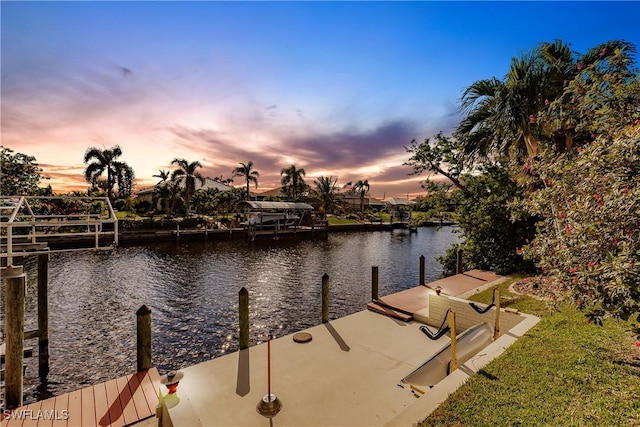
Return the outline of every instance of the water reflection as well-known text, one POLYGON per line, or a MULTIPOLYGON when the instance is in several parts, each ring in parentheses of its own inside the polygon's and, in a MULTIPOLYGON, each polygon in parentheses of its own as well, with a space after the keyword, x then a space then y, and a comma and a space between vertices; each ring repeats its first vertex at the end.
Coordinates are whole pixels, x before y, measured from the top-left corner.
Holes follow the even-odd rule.
MULTIPOLYGON (((150 245, 138 247, 121 248, 116 252, 87 252, 52 254, 50 264, 50 343, 51 369, 47 384, 41 384, 37 376, 37 356, 27 360, 28 368, 25 380, 26 403, 127 374, 135 370, 136 311, 143 303, 152 309, 153 335, 153 363, 163 372, 198 363, 238 349, 238 292, 243 285, 250 294, 251 346, 264 341, 269 330, 280 336, 321 323, 321 278, 326 272, 330 279, 330 318, 337 318, 363 310, 371 297, 371 265, 379 266, 380 295, 384 295, 418 285, 418 257, 425 255, 427 282, 441 276, 441 268, 434 258, 442 254, 457 237, 450 228, 437 229, 421 228, 417 233, 381 232, 331 233, 326 240, 306 241, 283 240, 262 242, 212 242, 150 245)), ((28 280, 27 329, 37 326, 36 271, 35 259, 28 259, 25 265, 28 280)))

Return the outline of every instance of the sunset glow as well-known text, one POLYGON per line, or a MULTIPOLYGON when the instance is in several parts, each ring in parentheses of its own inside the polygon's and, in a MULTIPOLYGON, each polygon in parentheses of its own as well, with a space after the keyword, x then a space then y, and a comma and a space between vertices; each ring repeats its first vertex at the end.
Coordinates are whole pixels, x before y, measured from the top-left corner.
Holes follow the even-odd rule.
POLYGON ((122 159, 135 169, 137 189, 156 184, 159 169, 172 169, 171 159, 182 158, 203 163, 202 175, 229 177, 237 164, 251 160, 260 174, 258 192, 279 187, 281 169, 293 164, 306 170, 308 184, 321 175, 338 177, 338 185, 367 178, 373 197, 419 195, 424 177, 411 176, 404 147, 440 132, 450 133, 459 122, 458 101, 463 89, 476 80, 503 75, 512 57, 544 41, 563 39, 578 52, 610 39, 624 39, 640 45, 637 18, 640 14, 639 2, 493 2, 334 2, 2 2, 2 146, 36 157, 54 191, 85 190, 83 155, 88 147, 122 146, 122 159))

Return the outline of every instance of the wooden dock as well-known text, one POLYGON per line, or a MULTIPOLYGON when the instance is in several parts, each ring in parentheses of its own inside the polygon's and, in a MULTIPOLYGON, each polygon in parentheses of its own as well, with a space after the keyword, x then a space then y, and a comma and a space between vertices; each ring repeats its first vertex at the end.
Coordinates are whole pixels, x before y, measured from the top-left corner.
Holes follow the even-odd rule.
POLYGON ((51 427, 105 427, 109 426, 116 427, 128 426, 155 415, 158 402, 158 388, 160 384, 160 377, 156 368, 152 368, 147 371, 128 375, 120 378, 55 397, 23 406, 15 410, 9 415, 0 413, 0 427, 40 427, 44 426, 51 427))
POLYGON ((483 286, 504 278, 504 277, 491 272, 479 270, 472 270, 467 272, 448 277, 429 283, 424 286, 419 286, 395 293, 390 295, 378 297, 377 299, 367 304, 367 309, 407 322, 413 319, 413 314, 424 309, 428 308, 429 294, 438 287, 444 295, 458 296, 483 286))

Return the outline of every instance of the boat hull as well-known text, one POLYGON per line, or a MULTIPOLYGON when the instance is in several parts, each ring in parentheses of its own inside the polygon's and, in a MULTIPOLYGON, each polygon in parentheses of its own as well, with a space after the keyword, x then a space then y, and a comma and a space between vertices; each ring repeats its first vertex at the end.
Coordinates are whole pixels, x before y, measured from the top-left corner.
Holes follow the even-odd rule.
MULTIPOLYGON (((432 387, 446 377, 449 373, 449 364, 451 360, 451 341, 432 356, 402 380, 402 382, 425 387, 432 387)), ((457 361, 459 365, 463 364, 485 347, 493 341, 493 331, 491 326, 485 322, 469 328, 459 335, 457 337, 456 343, 457 361)))

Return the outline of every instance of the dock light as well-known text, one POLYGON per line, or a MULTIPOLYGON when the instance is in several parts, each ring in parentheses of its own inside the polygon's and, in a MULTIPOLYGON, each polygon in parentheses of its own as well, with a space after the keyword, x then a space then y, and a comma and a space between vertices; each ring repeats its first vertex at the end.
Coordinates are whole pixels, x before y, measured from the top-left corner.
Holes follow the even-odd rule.
POLYGON ((257 406, 257 412, 261 415, 268 418, 273 418, 282 408, 282 404, 278 399, 275 394, 271 393, 270 368, 270 346, 271 334, 269 333, 267 337, 267 370, 268 392, 260 401, 257 406))
POLYGON ((437 295, 441 295, 440 294, 442 290, 443 289, 439 286, 438 285, 435 289, 437 295))
POLYGON ((173 394, 176 392, 179 382, 185 375, 180 371, 171 371, 161 377, 160 382, 166 386, 169 394, 173 394))

